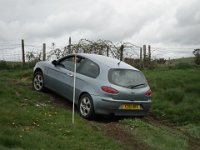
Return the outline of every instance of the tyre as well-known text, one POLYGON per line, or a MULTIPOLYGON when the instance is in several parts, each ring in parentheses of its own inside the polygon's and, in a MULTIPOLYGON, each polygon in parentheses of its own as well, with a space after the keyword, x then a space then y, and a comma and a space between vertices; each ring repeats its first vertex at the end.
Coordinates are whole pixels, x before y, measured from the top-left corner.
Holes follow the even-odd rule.
POLYGON ((93 119, 95 115, 94 107, 92 97, 88 94, 83 94, 80 99, 79 102, 79 108, 80 116, 84 118, 90 120, 88 119, 93 119))
POLYGON ((32 84, 33 82, 33 89, 37 91, 44 91, 45 87, 44 86, 44 80, 43 75, 41 71, 39 71, 35 73, 33 79, 32 84))

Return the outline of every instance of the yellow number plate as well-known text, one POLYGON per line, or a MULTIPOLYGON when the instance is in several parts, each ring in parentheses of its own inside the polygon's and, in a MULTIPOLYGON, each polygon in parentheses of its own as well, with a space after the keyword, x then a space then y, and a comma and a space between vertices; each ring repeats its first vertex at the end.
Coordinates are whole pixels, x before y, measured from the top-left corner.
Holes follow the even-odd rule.
POLYGON ((141 106, 136 104, 124 104, 120 106, 121 109, 130 110, 141 110, 141 106))

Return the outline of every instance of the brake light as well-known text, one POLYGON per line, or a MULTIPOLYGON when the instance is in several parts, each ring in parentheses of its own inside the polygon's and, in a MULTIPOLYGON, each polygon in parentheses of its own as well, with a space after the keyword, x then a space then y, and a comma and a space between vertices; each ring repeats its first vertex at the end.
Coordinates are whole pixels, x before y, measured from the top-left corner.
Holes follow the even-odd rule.
POLYGON ((117 90, 111 87, 106 86, 102 86, 101 89, 103 91, 110 94, 117 94, 119 92, 117 90))
POLYGON ((145 94, 145 96, 150 97, 151 95, 152 94, 150 88, 145 94))

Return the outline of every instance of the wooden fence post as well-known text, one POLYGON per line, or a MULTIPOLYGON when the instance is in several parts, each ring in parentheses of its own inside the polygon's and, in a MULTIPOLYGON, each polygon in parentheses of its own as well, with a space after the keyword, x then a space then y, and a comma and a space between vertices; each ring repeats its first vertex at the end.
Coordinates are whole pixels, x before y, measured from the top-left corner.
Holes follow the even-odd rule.
POLYGON ((46 45, 47 44, 43 43, 43 61, 47 60, 46 59, 46 45))
POLYGON ((150 62, 151 60, 151 47, 152 46, 148 45, 148 56, 150 62))
POLYGON ((103 54, 103 46, 100 46, 100 48, 98 54, 101 55, 103 54))
POLYGON ((140 47, 140 62, 142 62, 142 47, 140 47))
POLYGON ((143 67, 147 66, 146 65, 146 60, 147 62, 146 57, 146 45, 143 45, 143 67))
POLYGON ((24 45, 24 39, 21 40, 22 52, 22 64, 24 67, 25 63, 25 58, 24 45))
MULTIPOLYGON (((71 54, 72 53, 71 48, 71 37, 69 37, 68 52, 68 54, 71 54)), ((74 52, 75 54, 75 51, 74 52)))
POLYGON ((140 66, 142 69, 142 62, 143 64, 142 57, 142 47, 140 47, 140 66))
POLYGON ((143 45, 143 61, 146 61, 146 45, 143 45))
POLYGON ((120 59, 122 62, 123 58, 123 55, 124 45, 121 45, 120 50, 120 59))
POLYGON ((109 57, 109 46, 106 47, 107 57, 109 57))

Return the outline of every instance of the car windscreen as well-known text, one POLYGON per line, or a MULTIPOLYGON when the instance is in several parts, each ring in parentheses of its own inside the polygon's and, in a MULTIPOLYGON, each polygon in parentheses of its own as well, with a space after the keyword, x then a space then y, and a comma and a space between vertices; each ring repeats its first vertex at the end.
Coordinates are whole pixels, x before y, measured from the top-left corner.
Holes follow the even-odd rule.
POLYGON ((110 69, 108 75, 109 82, 116 85, 129 88, 138 88, 143 87, 147 85, 147 82, 143 74, 142 73, 142 72, 136 70, 124 69, 110 69))

